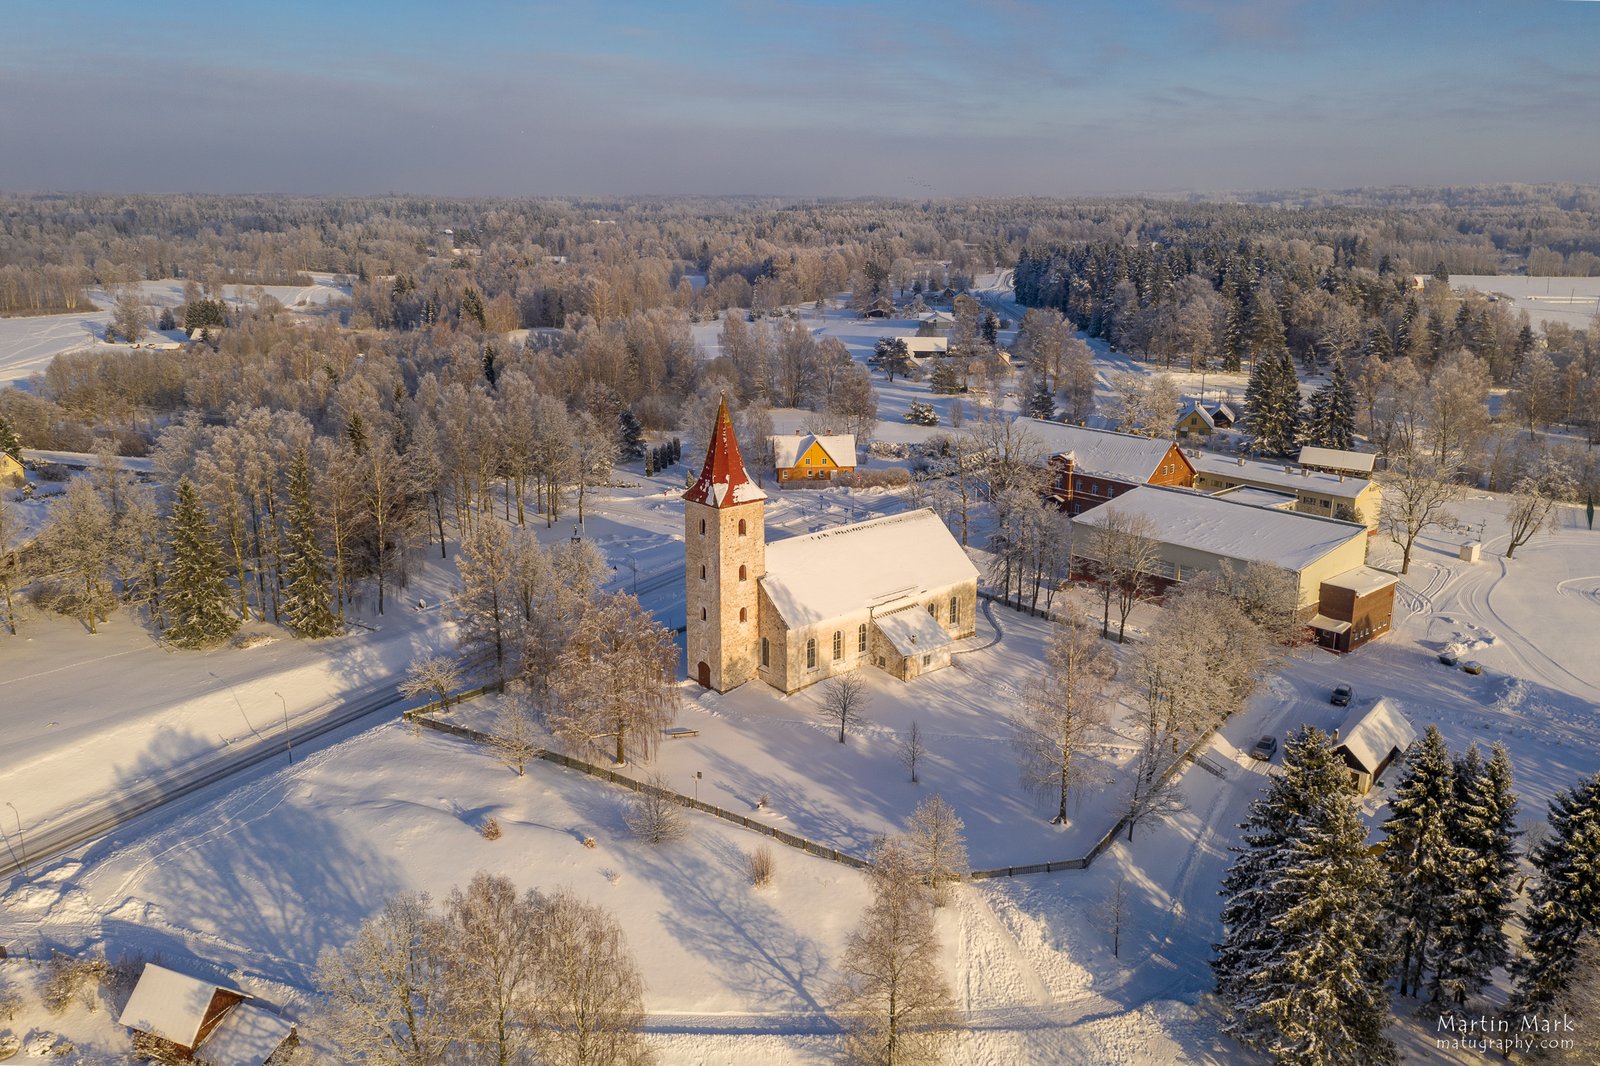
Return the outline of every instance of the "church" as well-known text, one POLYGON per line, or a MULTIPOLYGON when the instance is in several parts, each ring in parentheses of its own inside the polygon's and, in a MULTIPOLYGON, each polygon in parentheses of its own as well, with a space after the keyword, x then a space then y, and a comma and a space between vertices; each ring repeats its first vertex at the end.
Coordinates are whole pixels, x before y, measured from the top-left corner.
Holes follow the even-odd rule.
POLYGON ((905 681, 949 665, 952 644, 975 633, 978 572, 936 513, 926 508, 767 543, 764 525, 766 495, 745 470, 725 400, 719 409, 702 472, 685 495, 687 658, 689 673, 701 686, 723 693, 757 678, 786 694, 871 664, 905 681))

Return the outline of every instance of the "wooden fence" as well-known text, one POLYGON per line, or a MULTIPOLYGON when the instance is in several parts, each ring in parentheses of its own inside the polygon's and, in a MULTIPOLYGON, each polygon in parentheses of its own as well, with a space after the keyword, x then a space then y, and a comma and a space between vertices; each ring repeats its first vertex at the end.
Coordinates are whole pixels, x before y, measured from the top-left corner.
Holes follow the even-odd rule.
MULTIPOLYGON (((856 869, 866 869, 870 864, 861 858, 781 830, 743 815, 654 784, 640 781, 611 769, 595 765, 562 753, 541 749, 534 753, 535 757, 633 791, 652 794, 769 837, 792 848, 856 869)), ((418 726, 461 738, 492 745, 496 738, 485 732, 428 717, 425 708, 406 713, 405 718, 418 726)), ((481 695, 492 686, 487 686, 470 694, 481 695)), ((452 697, 452 702, 468 696, 464 693, 461 697, 452 697)))

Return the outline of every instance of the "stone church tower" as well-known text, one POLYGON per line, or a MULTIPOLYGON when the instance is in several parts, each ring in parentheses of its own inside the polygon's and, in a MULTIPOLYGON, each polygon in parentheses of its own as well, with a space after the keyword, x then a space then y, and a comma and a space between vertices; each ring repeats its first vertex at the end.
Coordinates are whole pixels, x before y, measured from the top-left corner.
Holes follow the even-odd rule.
POLYGON ((695 483, 684 493, 686 562, 686 645, 689 676, 703 686, 724 693, 756 677, 759 640, 757 584, 765 572, 764 493, 750 477, 742 462, 725 396, 718 412, 703 470, 695 483))

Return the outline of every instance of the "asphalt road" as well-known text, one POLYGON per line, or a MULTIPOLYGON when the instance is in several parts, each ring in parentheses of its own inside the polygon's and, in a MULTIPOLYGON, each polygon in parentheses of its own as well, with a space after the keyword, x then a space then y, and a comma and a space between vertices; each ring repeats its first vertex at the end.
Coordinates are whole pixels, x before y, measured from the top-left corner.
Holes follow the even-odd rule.
MULTIPOLYGON (((192 766, 169 777, 91 806, 39 833, 19 833, 17 829, 4 830, 5 849, 0 850, 0 878, 8 878, 19 872, 34 871, 48 861, 143 816, 275 759, 287 762, 286 739, 281 732, 246 745, 235 745, 199 766, 192 766)), ((405 702, 392 683, 340 704, 318 719, 298 724, 288 732, 288 747, 299 747, 366 717, 405 702)))

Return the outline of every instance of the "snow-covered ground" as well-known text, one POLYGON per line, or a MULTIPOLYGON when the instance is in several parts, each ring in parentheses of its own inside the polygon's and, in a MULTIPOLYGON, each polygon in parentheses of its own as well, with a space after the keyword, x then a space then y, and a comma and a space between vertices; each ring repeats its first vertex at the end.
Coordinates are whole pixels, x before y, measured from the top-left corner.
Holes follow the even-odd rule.
MULTIPOLYGON (((317 950, 341 942, 394 891, 417 888, 440 894, 484 868, 527 886, 570 887, 616 912, 644 971, 649 1030, 665 1064, 830 1061, 837 1042, 820 1008, 842 945, 868 896, 861 874, 777 845, 777 883, 757 891, 742 877, 742 856, 762 838, 708 816, 691 815, 691 839, 654 850, 631 841, 622 828, 620 790, 540 762, 521 779, 474 745, 388 723, 296 752, 296 765, 250 771, 225 793, 171 808, 11 881, 0 918, 0 942, 36 953, 53 946, 145 955, 232 979, 292 1016, 304 1017, 317 950), (490 842, 477 831, 492 816, 505 834, 490 842)), ((1271 769, 1245 755, 1258 736, 1309 723, 1332 729, 1345 715, 1327 701, 1334 683, 1353 683, 1359 701, 1391 696, 1419 727, 1436 722, 1454 747, 1502 740, 1511 750, 1527 821, 1538 821, 1551 794, 1600 768, 1600 670, 1591 635, 1600 619, 1600 539, 1577 510, 1505 561, 1502 499, 1478 495, 1456 506, 1463 529, 1426 534, 1401 589, 1393 632, 1347 658, 1305 648, 1217 736, 1182 782, 1186 811, 1113 846, 1089 869, 963 885, 940 921, 947 969, 968 1027, 950 1058, 956 1063, 1225 1063, 1249 1060, 1220 1033, 1206 964, 1219 933, 1217 890, 1241 821, 1271 769), (1119 958, 1113 956, 1105 901, 1120 881, 1130 897, 1119 958), (1478 677, 1438 664, 1437 651, 1453 643, 1486 668, 1478 677), (1483 532, 1485 558, 1462 563, 1456 547, 1483 532)), ((747 812, 766 793, 772 823, 858 852, 932 791, 947 796, 964 817, 975 866, 1070 856, 1114 821, 1116 737, 1094 761, 1106 783, 1082 794, 1066 829, 1053 828, 1018 789, 1002 715, 1036 665, 1044 625, 997 605, 955 667, 905 686, 872 672, 871 722, 841 747, 816 714, 814 692, 786 698, 753 684, 726 696, 690 692, 680 721, 700 736, 665 742, 655 767, 674 788, 747 812), (892 756, 896 739, 914 717, 928 733, 931 755, 922 785, 912 786, 892 756)), ((167 653, 123 616, 94 638, 67 621, 33 620, 27 641, 0 641, 0 728, 7 740, 0 799, 16 804, 25 830, 63 809, 276 725, 282 692, 291 715, 371 679, 397 673, 412 656, 449 640, 439 612, 400 604, 369 631, 313 645, 292 641, 205 653, 167 653)), ((680 467, 648 480, 631 473, 592 502, 583 530, 616 567, 612 587, 631 588, 668 624, 682 624, 682 476, 680 467)), ((903 494, 830 490, 772 494, 768 526, 775 537, 904 509, 903 494)), ((125 1055, 123 1031, 80 1007, 52 1020, 30 1000, 13 1029, 66 1032, 92 1062, 125 1055)), ((1394 1032, 1412 1061, 1440 1061, 1428 1022, 1403 1000, 1394 1032)), ((448 595, 449 568, 430 561, 403 598, 436 606, 448 595)), ((859 356, 897 326, 827 317, 859 356)), ((879 383, 887 420, 927 386, 879 383)), ((1370 542, 1374 566, 1397 567, 1399 551, 1381 536, 1370 542)), ((574 531, 570 515, 539 536, 564 539, 574 531)), ((0 982, 27 984, 29 970, 5 967, 0 982)), ((1385 791, 1365 803, 1375 824, 1385 791)), ((1140 607, 1134 628, 1160 608, 1140 607)), ((487 701, 460 713, 489 714, 487 701)))
POLYGON ((1535 328, 1540 328, 1545 322, 1559 322, 1575 329, 1586 329, 1600 312, 1600 277, 1530 277, 1522 275, 1494 275, 1490 276, 1452 275, 1449 283, 1452 288, 1502 294, 1512 299, 1517 310, 1527 311, 1535 328))
MULTIPOLYGON (((45 370, 55 354, 92 346, 109 350, 128 350, 128 345, 104 345, 105 331, 112 318, 115 297, 102 290, 91 290, 87 295, 98 310, 69 314, 8 318, 0 317, 0 387, 18 382, 45 370)), ((319 311, 333 300, 350 295, 350 287, 333 274, 312 274, 312 286, 263 286, 264 293, 277 299, 290 312, 319 311)), ((166 279, 138 283, 145 302, 153 309, 179 306, 183 301, 182 280, 166 279)), ((224 285, 223 298, 233 307, 248 302, 253 286, 224 285)), ((159 312, 152 310, 152 324, 159 312)))

